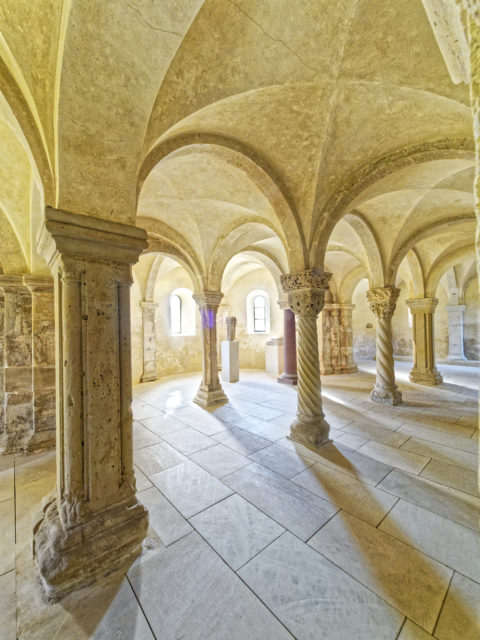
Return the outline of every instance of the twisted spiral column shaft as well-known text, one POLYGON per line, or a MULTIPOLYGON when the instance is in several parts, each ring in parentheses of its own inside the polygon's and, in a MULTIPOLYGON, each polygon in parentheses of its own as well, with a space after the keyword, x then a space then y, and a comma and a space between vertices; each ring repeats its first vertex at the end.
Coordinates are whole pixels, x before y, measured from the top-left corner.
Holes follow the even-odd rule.
POLYGON ((393 351, 391 318, 377 318, 376 341, 376 381, 375 386, 378 391, 388 390, 389 391, 396 389, 395 380, 393 351))
POLYGON ((316 317, 309 316, 303 317, 299 315, 298 320, 299 343, 298 344, 298 407, 297 416, 301 419, 311 419, 317 416, 323 418, 319 361, 317 326, 316 317))

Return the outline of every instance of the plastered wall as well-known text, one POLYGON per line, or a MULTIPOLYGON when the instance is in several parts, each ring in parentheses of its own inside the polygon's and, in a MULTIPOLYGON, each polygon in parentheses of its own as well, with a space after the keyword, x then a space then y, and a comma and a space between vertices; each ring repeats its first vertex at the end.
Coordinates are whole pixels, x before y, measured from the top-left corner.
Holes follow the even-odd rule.
POLYGON ((470 360, 480 360, 480 333, 479 329, 480 323, 480 298, 478 284, 478 279, 474 277, 467 285, 464 295, 464 302, 466 306, 464 313, 464 350, 466 358, 470 360))
MULTIPOLYGON (((240 368, 252 368, 265 369, 265 344, 270 338, 283 336, 283 312, 277 304, 278 292, 273 278, 267 268, 261 268, 245 275, 234 282, 232 286, 224 292, 225 296, 223 302, 231 315, 237 317, 237 329, 236 338, 239 342, 240 368), (270 302, 270 332, 266 334, 247 334, 247 316, 246 299, 248 294, 254 289, 261 289, 268 293, 270 302)), ((226 339, 225 330, 220 326, 221 340, 226 339)))

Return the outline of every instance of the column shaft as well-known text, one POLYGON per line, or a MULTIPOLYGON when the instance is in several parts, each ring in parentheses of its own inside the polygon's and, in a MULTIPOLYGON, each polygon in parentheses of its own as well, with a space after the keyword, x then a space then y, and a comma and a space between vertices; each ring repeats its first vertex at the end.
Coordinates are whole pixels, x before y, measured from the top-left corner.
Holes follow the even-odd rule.
POLYGON ((41 583, 48 598, 55 600, 69 592, 119 568, 139 554, 148 524, 148 513, 136 499, 133 466, 131 397, 131 353, 130 304, 131 266, 146 246, 146 233, 138 228, 47 208, 45 227, 42 234, 42 245, 55 279, 57 435, 57 484, 55 497, 45 504, 42 516, 34 526, 34 553, 41 583))
POLYGON ((297 416, 290 428, 290 435, 292 439, 312 447, 316 447, 329 442, 329 426, 324 417, 322 406, 317 324, 317 318, 324 304, 325 288, 331 275, 321 270, 309 270, 300 273, 283 275, 281 279, 284 290, 288 295, 288 302, 298 321, 298 387, 297 416))
POLYGON ((284 350, 284 370, 282 374, 277 381, 284 384, 297 385, 297 360, 296 337, 296 330, 295 315, 290 308, 284 308, 284 342, 283 346, 284 350))
POLYGON ((466 360, 464 353, 463 334, 463 313, 465 309, 465 305, 450 305, 445 307, 448 313, 448 333, 449 349, 447 357, 448 360, 466 360))
POLYGON ((143 337, 143 374, 141 380, 143 382, 152 381, 158 379, 157 366, 157 347, 156 324, 156 309, 159 304, 149 301, 145 301, 141 303, 142 311, 143 337))
POLYGON ((394 287, 387 286, 383 288, 378 288, 367 291, 367 296, 372 312, 377 316, 376 339, 376 381, 370 397, 374 403, 396 405, 401 404, 402 396, 395 383, 395 378, 392 337, 392 327, 391 320, 400 291, 394 287))
POLYGON ((412 323, 414 350, 414 364, 409 377, 412 382, 429 386, 439 384, 443 381, 442 377, 436 368, 435 361, 434 324, 434 312, 439 300, 435 298, 420 298, 418 299, 409 299, 406 302, 412 313, 412 323))
POLYGON ((202 407, 206 407, 223 403, 228 402, 228 399, 224 393, 219 380, 218 371, 216 317, 218 307, 223 296, 222 292, 214 292, 206 291, 202 294, 194 294, 194 299, 198 304, 200 309, 202 329, 202 381, 194 401, 202 407))
POLYGON ((321 375, 330 375, 334 373, 332 362, 332 342, 331 338, 332 324, 331 309, 329 304, 325 304, 319 316, 319 329, 320 367, 321 375))

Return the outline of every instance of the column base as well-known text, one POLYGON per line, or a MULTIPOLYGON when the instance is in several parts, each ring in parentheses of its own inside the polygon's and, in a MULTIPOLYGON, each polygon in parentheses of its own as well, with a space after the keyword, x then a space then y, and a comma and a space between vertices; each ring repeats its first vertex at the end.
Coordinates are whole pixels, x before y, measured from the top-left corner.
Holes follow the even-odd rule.
POLYGON ((33 536, 33 551, 37 571, 46 599, 51 602, 57 601, 72 591, 90 584, 130 564, 142 552, 142 543, 148 530, 148 513, 142 504, 134 498, 93 516, 90 520, 67 529, 64 526, 59 515, 56 502, 53 498, 44 506, 42 515, 34 525, 33 536))
POLYGON ((298 417, 291 425, 289 439, 312 448, 319 447, 331 442, 329 435, 330 427, 323 416, 318 416, 310 419, 303 419, 298 417))
POLYGON ((336 370, 335 369, 335 374, 341 374, 341 375, 345 374, 349 374, 358 372, 358 368, 357 365, 349 365, 351 366, 347 366, 341 367, 336 370))
POLYGON ((377 404, 387 405, 392 406, 396 406, 402 403, 402 395, 400 391, 395 387, 394 389, 381 389, 381 390, 374 388, 371 393, 371 401, 377 404))
POLYGON ((453 354, 448 354, 446 358, 446 360, 455 360, 466 361, 467 359, 464 354, 457 355, 453 354))
POLYGON ((327 375, 332 375, 335 373, 333 367, 322 368, 324 367, 320 366, 320 367, 320 373, 322 376, 327 375))
POLYGON ((210 407, 216 405, 227 403, 228 399, 223 390, 220 384, 213 389, 209 389, 206 385, 201 384, 193 401, 200 406, 204 408, 210 407))
POLYGON ((298 383, 298 378, 297 374, 288 374, 284 372, 282 375, 277 378, 277 382, 288 385, 292 386, 296 386, 298 383))
POLYGON ((427 386, 434 386, 442 383, 443 379, 442 375, 435 369, 433 372, 429 371, 420 372, 415 370, 412 370, 409 375, 410 382, 427 386))
POLYGON ((158 379, 158 375, 156 373, 152 373, 150 374, 143 374, 140 381, 142 383, 147 382, 154 381, 158 379))

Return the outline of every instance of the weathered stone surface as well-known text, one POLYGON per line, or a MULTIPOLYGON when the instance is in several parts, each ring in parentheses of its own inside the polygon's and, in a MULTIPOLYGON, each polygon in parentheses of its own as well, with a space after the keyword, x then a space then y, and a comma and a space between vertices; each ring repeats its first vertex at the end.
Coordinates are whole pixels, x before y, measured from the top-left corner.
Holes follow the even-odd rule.
POLYGON ((59 446, 56 495, 44 506, 43 515, 34 526, 34 554, 41 582, 48 598, 57 599, 102 575, 106 575, 138 555, 148 524, 147 512, 136 499, 133 465, 132 437, 129 287, 131 283, 131 265, 145 246, 145 232, 140 229, 47 209, 44 248, 55 276, 56 298, 55 314, 62 341, 56 356, 57 373, 60 384, 58 397, 57 422, 59 446), (83 371, 89 371, 84 380, 83 371))

